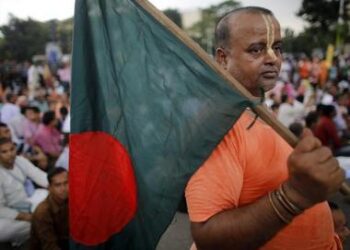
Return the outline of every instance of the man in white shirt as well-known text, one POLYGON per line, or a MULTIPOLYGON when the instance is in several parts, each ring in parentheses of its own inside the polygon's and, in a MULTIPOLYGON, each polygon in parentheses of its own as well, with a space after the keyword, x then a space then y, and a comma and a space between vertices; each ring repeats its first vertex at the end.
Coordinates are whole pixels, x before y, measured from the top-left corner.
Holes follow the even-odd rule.
POLYGON ((302 122, 305 114, 304 111, 304 107, 302 103, 298 102, 293 96, 283 95, 282 94, 281 101, 282 103, 280 104, 277 117, 278 120, 287 127, 293 123, 296 122, 302 122))
POLYGON ((46 189, 34 189, 30 184, 29 179, 34 182, 40 187, 47 188, 48 184, 47 180, 46 173, 37 168, 26 159, 16 155, 16 148, 11 139, 5 138, 1 138, 0 141, 0 233, 0 242, 11 242, 15 245, 19 245, 29 238, 31 214, 39 203, 46 198, 48 193, 46 189))
POLYGON ((16 116, 20 114, 20 108, 15 104, 17 96, 11 93, 8 93, 6 96, 6 101, 4 105, 2 106, 1 111, 0 121, 6 124, 8 124, 11 119, 16 116))

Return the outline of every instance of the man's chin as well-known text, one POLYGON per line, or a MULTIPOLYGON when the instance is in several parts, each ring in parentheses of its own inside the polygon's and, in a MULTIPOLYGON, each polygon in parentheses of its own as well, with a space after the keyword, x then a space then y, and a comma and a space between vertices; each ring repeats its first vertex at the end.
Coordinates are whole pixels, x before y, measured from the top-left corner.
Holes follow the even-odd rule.
POLYGON ((278 80, 274 79, 270 79, 272 80, 268 80, 262 81, 260 86, 264 89, 265 93, 266 92, 274 88, 276 84, 276 81, 278 80))
POLYGON ((5 167, 9 169, 12 169, 14 167, 15 161, 11 162, 6 163, 8 164, 3 164, 4 166, 5 167))

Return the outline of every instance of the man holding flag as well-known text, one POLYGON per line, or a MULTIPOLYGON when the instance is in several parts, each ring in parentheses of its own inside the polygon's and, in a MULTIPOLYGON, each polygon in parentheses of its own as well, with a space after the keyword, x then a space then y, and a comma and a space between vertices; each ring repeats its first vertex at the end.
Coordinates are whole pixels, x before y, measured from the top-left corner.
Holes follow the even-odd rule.
MULTIPOLYGON (((322 146, 320 141, 306 132, 294 150, 270 127, 259 119, 254 123, 254 116, 247 109, 205 162, 191 178, 186 188, 186 196, 194 241, 198 249, 285 249, 341 249, 341 243, 334 231, 331 212, 325 200, 338 190, 344 179, 344 173, 328 148, 322 146)), ((260 97, 264 92, 273 88, 278 76, 282 59, 280 26, 277 20, 269 10, 256 7, 247 7, 234 10, 223 16, 216 28, 216 61, 255 96, 260 97)))
MULTIPOLYGON (((73 51, 72 97, 70 151, 70 221, 71 249, 107 249, 154 250, 161 236, 173 218, 187 183, 195 171, 202 165, 187 186, 187 197, 195 242, 202 249, 247 249, 260 247, 272 238, 272 249, 291 249, 287 242, 295 241, 302 246, 293 249, 302 249, 307 239, 317 247, 336 248, 329 209, 323 203, 316 205, 338 189, 344 177, 329 150, 321 147, 319 141, 312 137, 304 138, 294 151, 266 125, 253 119, 247 112, 239 118, 246 108, 255 105, 248 97, 247 91, 219 66, 178 28, 145 0, 77 0, 75 9, 73 51), (295 238, 294 231, 306 231, 305 236, 295 238), (288 179, 287 159, 290 175, 288 179)), ((233 76, 243 83, 253 95, 259 96, 261 87, 266 91, 274 86, 280 66, 280 31, 278 23, 269 11, 255 8, 237 12, 230 18, 224 18, 218 30, 220 47, 217 51, 217 61, 233 76), (231 27, 237 28, 233 38, 229 36, 231 27)))

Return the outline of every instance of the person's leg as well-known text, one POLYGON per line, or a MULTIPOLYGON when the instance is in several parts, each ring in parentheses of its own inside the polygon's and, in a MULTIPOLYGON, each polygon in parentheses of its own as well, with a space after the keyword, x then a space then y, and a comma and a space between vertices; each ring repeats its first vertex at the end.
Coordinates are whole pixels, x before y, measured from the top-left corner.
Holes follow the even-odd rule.
POLYGON ((20 245, 30 238, 30 223, 25 221, 20 221, 8 219, 0 219, 0 242, 10 242, 14 245, 20 245))

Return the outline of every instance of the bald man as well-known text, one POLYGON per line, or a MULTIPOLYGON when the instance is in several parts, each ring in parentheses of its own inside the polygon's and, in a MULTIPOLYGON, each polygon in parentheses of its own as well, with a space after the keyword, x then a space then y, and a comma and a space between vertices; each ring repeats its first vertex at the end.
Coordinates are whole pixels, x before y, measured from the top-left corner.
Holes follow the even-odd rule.
MULTIPOLYGON (((186 188, 186 197, 191 223, 192 235, 197 249, 280 249, 287 250, 304 249, 341 249, 339 238, 334 231, 331 211, 325 200, 339 189, 345 175, 327 147, 322 147, 321 141, 310 135, 304 135, 294 150, 271 128, 259 119, 248 129, 255 117, 247 110, 227 134, 208 159, 191 178, 186 188)), ((281 32, 279 23, 269 10, 256 7, 246 7, 229 12, 218 23, 216 30, 216 61, 250 91, 252 95, 258 97, 275 86, 281 65, 281 32)))

